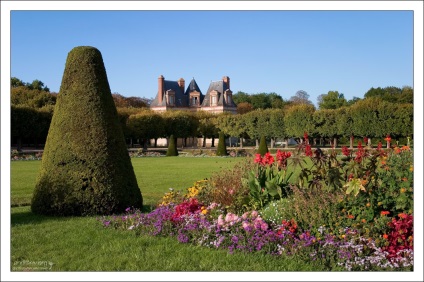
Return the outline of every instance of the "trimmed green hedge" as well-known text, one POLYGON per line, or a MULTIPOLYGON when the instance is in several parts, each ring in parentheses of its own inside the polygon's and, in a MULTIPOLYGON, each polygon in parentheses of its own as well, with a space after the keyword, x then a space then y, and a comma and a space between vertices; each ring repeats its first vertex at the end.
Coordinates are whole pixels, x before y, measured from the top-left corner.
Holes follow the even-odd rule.
POLYGON ((264 136, 262 136, 260 140, 260 141, 259 147, 257 152, 259 155, 260 153, 262 157, 264 155, 268 152, 269 152, 266 142, 266 140, 264 136))
POLYGON ((227 156, 227 150, 225 142, 225 136, 223 132, 220 132, 219 134, 219 138, 217 152, 217 156, 227 156))
POLYGON ((171 135, 169 139, 169 143, 167 151, 166 156, 178 156, 178 151, 176 147, 176 141, 174 137, 174 135, 171 135))
POLYGON ((76 215, 109 214, 122 212, 128 207, 142 208, 142 196, 137 183, 111 93, 101 53, 95 47, 81 46, 71 50, 68 55, 60 89, 45 147, 40 171, 37 179, 31 207, 34 213, 54 215, 76 215))

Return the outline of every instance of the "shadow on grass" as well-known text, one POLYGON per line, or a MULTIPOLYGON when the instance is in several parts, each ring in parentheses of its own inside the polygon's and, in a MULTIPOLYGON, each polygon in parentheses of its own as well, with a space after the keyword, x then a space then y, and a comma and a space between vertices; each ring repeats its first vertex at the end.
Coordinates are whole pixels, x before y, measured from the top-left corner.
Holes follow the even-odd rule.
POLYGON ((14 211, 14 213, 12 209, 11 216, 11 224, 12 228, 14 226, 28 224, 38 224, 46 221, 59 220, 64 218, 60 217, 46 216, 34 214, 30 209, 26 209, 22 211, 14 211))
MULTIPOLYGON (((39 215, 32 212, 29 204, 24 206, 19 206, 11 208, 11 226, 23 225, 28 224, 37 224, 48 221, 62 221, 76 217, 68 216, 53 216, 39 215)), ((155 205, 144 205, 141 211, 143 213, 148 213, 155 209, 155 205)), ((93 217, 99 217, 103 215, 93 215, 93 217)), ((126 213, 122 213, 122 215, 124 214, 126 213)), ((83 217, 85 216, 81 216, 81 218, 83 217)))

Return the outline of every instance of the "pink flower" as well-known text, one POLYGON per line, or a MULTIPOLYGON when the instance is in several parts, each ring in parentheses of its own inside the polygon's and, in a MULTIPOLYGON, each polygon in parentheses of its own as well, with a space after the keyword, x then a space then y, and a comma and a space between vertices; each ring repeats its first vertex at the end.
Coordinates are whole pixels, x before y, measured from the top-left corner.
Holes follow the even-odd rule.
POLYGON ((261 225, 261 229, 262 231, 266 231, 268 228, 268 224, 265 222, 264 221, 261 225))
POLYGON ((222 213, 220 216, 219 214, 218 221, 217 222, 218 226, 223 226, 225 222, 224 221, 222 213))
POLYGON ((242 226, 244 230, 247 230, 250 226, 250 225, 247 221, 243 221, 242 226))
POLYGON ((255 218, 258 216, 258 212, 256 211, 252 211, 251 214, 252 217, 255 218))

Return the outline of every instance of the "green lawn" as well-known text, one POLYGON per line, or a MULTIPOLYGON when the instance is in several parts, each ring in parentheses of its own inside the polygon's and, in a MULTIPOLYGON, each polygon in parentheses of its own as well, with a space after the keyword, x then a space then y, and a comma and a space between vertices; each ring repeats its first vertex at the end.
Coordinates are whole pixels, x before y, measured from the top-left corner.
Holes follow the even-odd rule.
MULTIPOLYGON (((71 217, 59 218, 35 215, 30 210, 30 202, 37 173, 41 163, 40 161, 11 161, 11 199, 12 203, 11 214, 11 271, 37 270, 27 262, 39 262, 52 263, 39 270, 59 271, 215 271, 322 271, 322 267, 306 264, 293 258, 276 257, 260 254, 246 254, 240 253, 230 254, 226 251, 181 244, 174 238, 151 237, 147 236, 136 237, 133 232, 126 232, 103 228, 96 217, 71 217)), ((209 177, 213 172, 232 167, 240 158, 218 158, 170 157, 168 158, 133 158, 132 160, 137 179, 144 198, 145 205, 154 205, 169 188, 180 189, 190 187, 195 181, 209 177)))
MULTIPOLYGON (((169 191, 169 188, 180 189, 184 189, 192 186, 195 181, 210 177, 214 171, 219 171, 223 169, 232 167, 242 158, 235 158, 203 157, 147 157, 143 158, 132 158, 132 162, 138 183, 144 199, 145 206, 155 205, 165 192, 169 191)), ((41 161, 13 161, 11 164, 11 201, 12 207, 26 205, 30 204, 35 182, 41 163, 41 161)))

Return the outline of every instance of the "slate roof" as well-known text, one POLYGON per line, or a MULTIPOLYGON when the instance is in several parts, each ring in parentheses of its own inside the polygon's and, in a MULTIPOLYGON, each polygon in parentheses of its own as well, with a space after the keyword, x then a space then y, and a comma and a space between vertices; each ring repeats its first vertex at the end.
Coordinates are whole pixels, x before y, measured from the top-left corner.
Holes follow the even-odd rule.
MULTIPOLYGON (((173 90, 175 93, 175 106, 178 107, 187 107, 188 105, 188 99, 183 92, 179 86, 177 81, 174 81, 164 80, 164 90, 165 94, 168 90, 173 90)), ((165 95, 164 96, 160 105, 158 102, 158 92, 154 100, 152 101, 151 106, 155 107, 166 106, 166 102, 165 95)))
POLYGON ((187 100, 187 102, 190 96, 190 92, 195 91, 199 92, 200 94, 200 104, 202 104, 204 97, 204 96, 201 91, 194 78, 190 81, 190 83, 187 88, 185 94, 187 100))
MULTIPOLYGON (((229 89, 227 84, 222 80, 218 80, 220 81, 212 81, 210 84, 202 104, 200 105, 203 107, 210 107, 210 93, 215 89, 218 93, 218 101, 217 106, 223 106, 224 104, 224 95, 225 90, 229 89)), ((237 107, 233 100, 231 98, 231 103, 230 105, 226 105, 224 106, 233 107, 237 107)))

